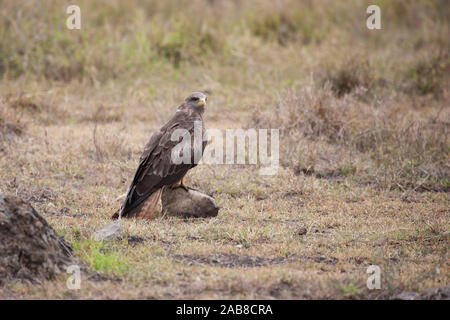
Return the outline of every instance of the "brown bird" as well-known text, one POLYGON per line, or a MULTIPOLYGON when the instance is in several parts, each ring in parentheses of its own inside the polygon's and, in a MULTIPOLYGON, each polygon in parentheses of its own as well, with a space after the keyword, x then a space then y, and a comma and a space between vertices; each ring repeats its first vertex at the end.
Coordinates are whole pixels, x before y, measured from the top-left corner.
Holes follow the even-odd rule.
POLYGON ((196 166, 203 153, 206 143, 203 139, 205 130, 202 117, 206 104, 207 98, 202 92, 194 92, 186 98, 178 108, 174 116, 157 132, 152 136, 146 145, 136 172, 121 209, 114 214, 113 218, 124 217, 129 218, 133 217, 146 218, 151 218, 160 197, 163 187, 169 187, 174 188, 181 187, 188 190, 183 180, 188 170, 196 166), (175 152, 174 148, 186 141, 179 133, 184 131, 190 134, 188 149, 177 147, 181 152, 175 152), (201 128, 200 145, 196 149, 196 133, 194 129, 201 128), (174 161, 172 151, 178 155, 178 160, 174 161), (190 158, 186 161, 188 155, 190 150, 190 158), (180 164, 184 152, 185 157, 180 164))

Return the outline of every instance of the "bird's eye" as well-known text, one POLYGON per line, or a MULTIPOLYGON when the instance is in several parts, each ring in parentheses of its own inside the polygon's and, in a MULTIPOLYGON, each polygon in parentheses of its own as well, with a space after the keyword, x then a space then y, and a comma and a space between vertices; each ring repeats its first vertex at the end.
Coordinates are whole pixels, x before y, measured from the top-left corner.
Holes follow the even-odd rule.
POLYGON ((193 97, 192 99, 193 101, 197 101, 200 99, 197 97, 193 97))

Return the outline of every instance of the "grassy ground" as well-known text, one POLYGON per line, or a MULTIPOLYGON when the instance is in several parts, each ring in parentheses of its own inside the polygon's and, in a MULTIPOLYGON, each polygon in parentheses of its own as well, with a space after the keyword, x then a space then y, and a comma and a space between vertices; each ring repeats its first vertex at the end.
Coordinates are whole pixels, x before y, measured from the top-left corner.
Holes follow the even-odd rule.
POLYGON ((29 202, 75 247, 75 256, 89 268, 78 291, 67 290, 64 276, 33 286, 14 282, 0 288, 0 298, 378 298, 387 298, 402 290, 418 291, 433 287, 449 285, 449 231, 450 145, 449 70, 449 8, 445 1, 375 1, 382 9, 382 30, 370 31, 365 28, 365 1, 244 2, 212 1, 123 1, 80 1, 83 29, 70 31, 65 28, 65 1, 26 2, 2 1, 0 7, 0 192, 18 195, 29 202), (214 196, 221 208, 217 218, 196 221, 166 218, 153 221, 125 220, 126 239, 111 243, 98 243, 90 239, 93 232, 103 227, 120 204, 117 198, 127 190, 143 147, 150 135, 168 119, 185 96, 199 89, 210 95, 205 120, 208 128, 280 128, 281 168, 277 176, 259 176, 257 166, 199 165, 188 174, 188 184, 214 196), (382 268, 382 290, 368 290, 366 268, 373 263, 382 268))

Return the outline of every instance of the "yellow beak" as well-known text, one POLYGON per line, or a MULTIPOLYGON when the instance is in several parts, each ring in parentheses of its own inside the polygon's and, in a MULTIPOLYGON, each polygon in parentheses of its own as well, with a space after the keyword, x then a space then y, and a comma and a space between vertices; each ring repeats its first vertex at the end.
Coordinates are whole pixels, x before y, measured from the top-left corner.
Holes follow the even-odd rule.
POLYGON ((198 101, 197 104, 201 106, 204 106, 206 103, 205 99, 202 99, 198 101))

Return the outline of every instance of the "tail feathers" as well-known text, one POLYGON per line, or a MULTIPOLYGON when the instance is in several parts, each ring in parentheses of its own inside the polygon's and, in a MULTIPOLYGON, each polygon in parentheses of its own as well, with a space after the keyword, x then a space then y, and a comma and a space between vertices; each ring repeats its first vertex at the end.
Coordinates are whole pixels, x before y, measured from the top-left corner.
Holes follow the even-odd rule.
POLYGON ((157 190, 153 193, 153 194, 149 196, 145 202, 141 205, 140 211, 137 215, 138 218, 146 219, 150 219, 154 218, 153 213, 158 203, 158 201, 161 195, 162 190, 161 188, 157 190))
POLYGON ((115 212, 111 219, 117 219, 120 217, 133 218, 133 217, 145 219, 153 219, 153 213, 158 203, 158 201, 161 195, 162 189, 158 189, 145 198, 145 195, 142 200, 131 209, 126 211, 122 208, 115 212))

